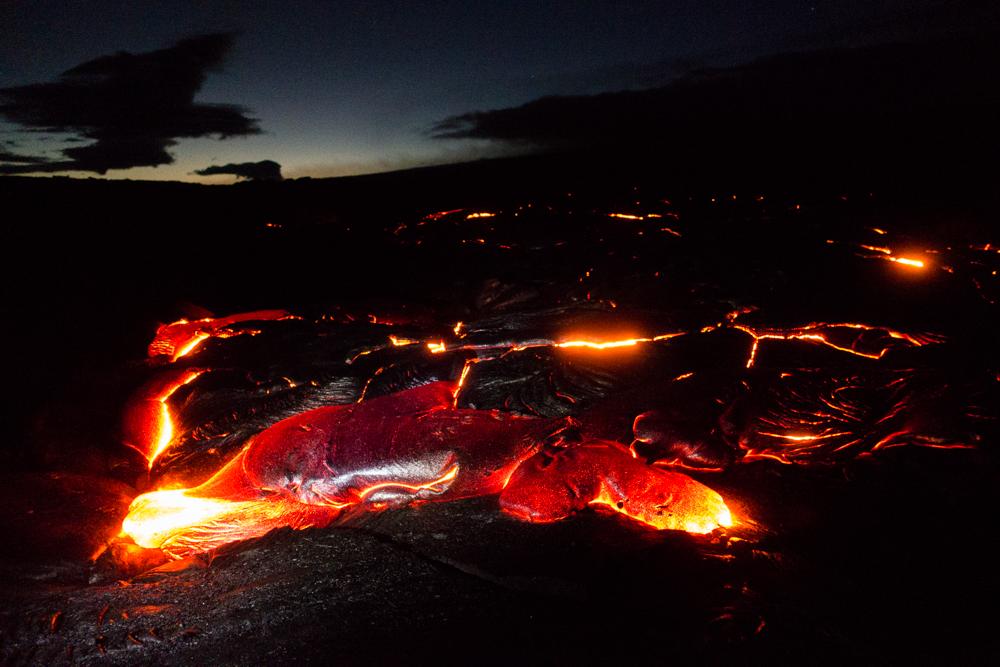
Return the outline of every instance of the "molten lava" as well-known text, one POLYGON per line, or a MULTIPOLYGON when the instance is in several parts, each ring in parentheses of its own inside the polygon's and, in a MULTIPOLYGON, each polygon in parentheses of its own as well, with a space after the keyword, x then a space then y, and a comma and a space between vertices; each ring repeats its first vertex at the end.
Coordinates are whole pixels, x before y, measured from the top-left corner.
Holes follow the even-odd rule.
MULTIPOLYGON (((785 329, 754 327, 736 321, 756 308, 745 305, 688 334, 662 322, 653 325, 620 309, 597 310, 589 304, 565 310, 565 326, 537 325, 530 314, 513 328, 506 322, 458 323, 445 329, 409 328, 361 333, 336 354, 321 356, 330 389, 306 374, 297 383, 280 373, 306 372, 300 368, 230 369, 182 394, 187 432, 175 433, 170 398, 208 369, 167 367, 135 394, 126 409, 125 440, 152 464, 168 447, 185 448, 177 460, 208 452, 215 458, 187 483, 194 488, 158 491, 135 498, 122 529, 138 543, 180 557, 282 527, 326 526, 350 513, 498 493, 500 507, 517 517, 537 522, 557 521, 591 505, 619 513, 648 527, 702 533, 733 523, 723 498, 676 469, 711 471, 763 459, 789 464, 827 463, 902 444, 947 447, 968 446, 974 435, 934 428, 926 416, 953 404, 949 389, 926 370, 875 365, 892 350, 944 343, 942 336, 853 323, 816 323, 785 329), (792 341, 807 358, 812 344, 844 354, 840 369, 756 367, 761 344, 775 345, 792 341), (709 338, 727 345, 734 367, 721 374, 685 360, 683 351, 715 350, 701 347, 709 338), (610 401, 591 412, 595 399, 608 397, 624 381, 643 381, 667 398, 633 392, 630 400, 647 405, 637 417, 627 401, 610 401), (702 397, 694 377, 731 381, 736 389, 702 397), (269 388, 278 376, 296 391, 271 396, 269 388), (249 377, 252 389, 230 390, 227 378, 249 377), (634 420, 631 446, 619 425, 634 420), (229 411, 228 401, 244 401, 241 416, 229 411), (663 381, 684 383, 684 388, 664 388, 663 381)), ((261 333, 282 343, 280 327, 238 328, 237 323, 291 318, 284 310, 261 312, 162 326, 149 350, 159 363, 172 364, 207 339, 261 333)), ((867 248, 897 262, 881 247, 867 248)))
POLYGON ((188 384, 207 370, 193 367, 185 369, 172 369, 160 374, 134 394, 126 408, 126 422, 124 426, 124 442, 144 456, 150 468, 158 456, 169 447, 174 435, 173 423, 167 400, 182 386, 188 384))
POLYGON ((683 530, 692 533, 707 533, 718 527, 733 525, 730 512, 718 494, 683 474, 652 468, 615 448, 596 442, 555 453, 543 451, 524 462, 514 473, 501 497, 501 506, 510 513, 532 522, 545 522, 558 520, 589 505, 601 506, 657 529, 683 530))
POLYGON ((257 536, 279 526, 303 527, 329 525, 345 508, 372 509, 403 506, 417 500, 445 500, 500 493, 501 508, 529 521, 555 521, 591 504, 605 505, 653 528, 708 532, 720 525, 731 525, 730 513, 718 494, 682 474, 663 471, 641 463, 612 443, 591 440, 574 447, 553 449, 542 444, 551 433, 567 426, 566 420, 525 418, 495 411, 453 408, 457 386, 449 382, 437 382, 359 403, 320 408, 283 420, 260 434, 210 480, 193 489, 153 492, 134 499, 122 529, 143 547, 159 547, 172 557, 181 557, 236 540, 257 536))
POLYGON ((184 320, 161 326, 158 330, 155 338, 148 348, 148 357, 154 358, 160 355, 168 355, 172 362, 188 354, 202 341, 213 336, 226 337, 248 333, 257 333, 252 330, 226 330, 231 325, 239 322, 277 320, 294 317, 285 310, 265 310, 238 314, 222 318, 207 318, 191 322, 184 320))

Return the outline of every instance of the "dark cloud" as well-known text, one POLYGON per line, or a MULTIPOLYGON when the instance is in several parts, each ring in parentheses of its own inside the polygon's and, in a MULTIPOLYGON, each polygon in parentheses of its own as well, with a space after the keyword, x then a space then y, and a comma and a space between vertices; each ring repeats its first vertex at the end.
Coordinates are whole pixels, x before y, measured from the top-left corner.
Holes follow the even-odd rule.
POLYGON ((659 108, 663 90, 652 91, 607 93, 597 95, 551 96, 539 99, 518 107, 484 111, 474 111, 445 119, 434 125, 429 132, 430 137, 438 139, 458 139, 463 138, 486 139, 547 145, 600 143, 621 135, 646 130, 645 123, 640 124, 638 116, 659 108))
POLYGON ((222 166, 213 165, 201 170, 197 170, 193 173, 204 176, 224 174, 235 175, 239 178, 244 178, 252 180, 259 180, 278 181, 282 180, 281 165, 269 159, 254 163, 229 164, 222 166))
POLYGON ((4 152, 0 152, 0 175, 10 175, 34 173, 51 173, 74 169, 71 165, 76 164, 69 161, 54 161, 46 157, 17 155, 4 152))
POLYGON ((225 34, 214 34, 186 39, 169 48, 137 55, 124 52, 95 59, 64 72, 57 81, 0 89, 0 116, 31 131, 73 133, 94 143, 63 150, 66 160, 47 162, 32 171, 16 165, 0 166, 0 173, 35 171, 90 171, 103 174, 108 170, 168 164, 174 161, 167 149, 176 144, 178 139, 211 136, 222 138, 260 134, 255 120, 247 117, 243 108, 233 105, 197 104, 193 102, 209 71, 221 64, 232 43, 232 36, 225 34))
MULTIPOLYGON (((42 157, 22 155, 11 153, 3 149, 0 149, 0 162, 6 162, 20 164, 37 164, 44 163, 48 161, 46 158, 42 157)), ((8 142, 9 144, 13 144, 13 142, 8 142)))
POLYGON ((739 137, 763 130, 775 137, 795 131, 822 133, 828 126, 859 127, 867 123, 894 132, 893 118, 913 118, 915 114, 946 116, 995 105, 1000 77, 1000 59, 992 39, 968 39, 888 45, 779 55, 738 67, 695 71, 668 85, 645 90, 542 98, 518 107, 466 113, 444 119, 427 130, 430 137, 441 139, 487 139, 549 147, 617 145, 627 144, 690 145, 706 137, 739 137))

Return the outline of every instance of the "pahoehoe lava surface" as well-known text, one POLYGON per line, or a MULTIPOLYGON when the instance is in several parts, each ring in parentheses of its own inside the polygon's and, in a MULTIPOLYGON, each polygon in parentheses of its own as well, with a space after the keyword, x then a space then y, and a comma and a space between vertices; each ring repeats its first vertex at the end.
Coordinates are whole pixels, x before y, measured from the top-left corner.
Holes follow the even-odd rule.
MULTIPOLYGON (((364 193, 338 209, 315 183, 258 184, 221 190, 96 182, 88 214, 55 240, 29 223, 71 216, 52 193, 82 184, 5 179, 25 249, 4 271, 28 271, 28 256, 53 280, 15 296, 3 381, 15 419, 4 444, 1 652, 3 664, 586 664, 648 660, 688 662, 881 664, 905 660, 975 663, 994 659, 998 562, 987 537, 997 499, 997 277, 994 198, 948 190, 879 192, 830 186, 807 192, 707 192, 639 184, 581 192, 415 196, 407 205, 366 211, 364 193), (610 512, 587 509, 562 522, 529 525, 503 513, 495 495, 354 515, 333 528, 275 532, 170 563, 114 539, 132 497, 163 482, 202 481, 260 431, 293 413, 462 378, 458 406, 566 422, 632 449, 648 462, 673 463, 726 498, 738 525, 703 536, 648 530, 610 512), (121 443, 121 410, 170 371, 201 373, 165 400, 176 421, 171 445, 153 465, 121 443), (278 307, 299 318, 233 321, 212 331, 183 356, 145 356, 159 322, 229 315, 278 307), (644 339, 628 349, 593 350, 560 346, 582 334, 644 339), (131 233, 132 252, 105 261, 107 233, 131 233), (124 225, 135 209, 148 218, 149 228, 124 225), (922 268, 887 259, 922 260, 922 268)), ((573 442, 571 429, 545 437, 573 442)))

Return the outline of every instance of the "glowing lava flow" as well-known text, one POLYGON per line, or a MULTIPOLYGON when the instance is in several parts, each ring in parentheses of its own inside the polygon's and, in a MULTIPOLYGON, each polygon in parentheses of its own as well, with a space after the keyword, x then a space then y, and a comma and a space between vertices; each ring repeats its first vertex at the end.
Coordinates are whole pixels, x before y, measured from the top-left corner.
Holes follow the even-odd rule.
POLYGON ((147 548, 161 548, 167 556, 175 559, 202 552, 232 542, 261 536, 273 529, 288 526, 298 529, 327 525, 339 515, 339 509, 303 504, 276 494, 266 495, 257 500, 230 500, 193 495, 198 490, 181 489, 169 491, 162 491, 141 495, 133 501, 122 527, 123 532, 133 538, 136 543, 147 548))
POLYGON ((123 432, 124 443, 139 452, 147 461, 150 469, 158 456, 168 447, 174 436, 172 418, 166 402, 179 388, 191 382, 207 370, 189 367, 188 369, 172 370, 162 373, 137 391, 126 405, 123 432))
POLYGON ((720 495, 683 474, 650 467, 618 449, 597 443, 593 443, 561 451, 554 456, 545 451, 527 460, 515 471, 500 498, 501 506, 507 511, 523 519, 535 522, 555 521, 589 505, 597 505, 619 513, 653 528, 680 530, 692 533, 708 533, 718 527, 733 525, 730 512, 720 495))
POLYGON ((153 492, 134 499, 122 529, 142 546, 160 549, 175 558, 262 534, 278 526, 302 527, 328 525, 348 506, 371 511, 389 506, 400 507, 416 500, 445 500, 500 493, 500 505, 507 511, 530 521, 555 521, 591 504, 605 505, 653 528, 708 532, 720 525, 731 525, 731 517, 720 495, 684 475, 650 467, 603 440, 536 454, 541 436, 566 425, 566 421, 526 418, 490 411, 452 408, 456 386, 449 382, 437 382, 359 403, 320 408, 286 419, 261 433, 211 479, 195 489, 153 492))
POLYGON ((270 320, 277 320, 294 317, 285 310, 264 310, 232 315, 221 318, 207 318, 191 322, 184 320, 161 326, 147 351, 149 357, 154 358, 160 355, 168 355, 173 362, 191 352, 201 341, 214 336, 226 337, 243 333, 258 333, 248 330, 222 333, 224 328, 238 322, 270 320))

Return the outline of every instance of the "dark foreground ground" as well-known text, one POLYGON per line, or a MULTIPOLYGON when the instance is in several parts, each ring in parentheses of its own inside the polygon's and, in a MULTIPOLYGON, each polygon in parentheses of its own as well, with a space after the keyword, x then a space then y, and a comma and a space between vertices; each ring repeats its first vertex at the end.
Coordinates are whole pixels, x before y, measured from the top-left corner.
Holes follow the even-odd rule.
POLYGON ((999 563, 992 543, 999 443, 987 436, 976 451, 899 448, 818 470, 763 461, 697 477, 725 496, 738 525, 703 537, 648 531, 617 516, 588 511, 556 524, 530 525, 502 514, 491 497, 391 511, 343 527, 275 534, 141 574, 90 559, 115 533, 141 478, 134 455, 116 439, 118 412, 146 373, 140 362, 158 322, 259 309, 427 312, 445 321, 459 321, 519 294, 544 301, 548 287, 580 282, 577 298, 675 299, 693 311, 721 303, 762 305, 779 326, 852 318, 950 335, 962 364, 996 374, 995 252, 975 249, 998 241, 996 191, 989 179, 890 183, 825 182, 782 188, 753 184, 613 179, 606 173, 576 173, 546 189, 525 177, 513 191, 484 186, 494 175, 455 170, 329 183, 296 182, 212 188, 186 185, 0 180, 14 222, 4 228, 3 441, 0 654, 3 664, 581 664, 658 662, 764 664, 995 663, 999 563), (896 247, 937 250, 952 266, 912 277, 888 262, 858 258, 854 251, 874 234, 870 227, 888 231, 896 247), (463 213, 434 226, 425 215, 456 209, 504 213, 492 230, 470 227, 463 213), (640 221, 606 217, 608 213, 664 216, 640 221))

